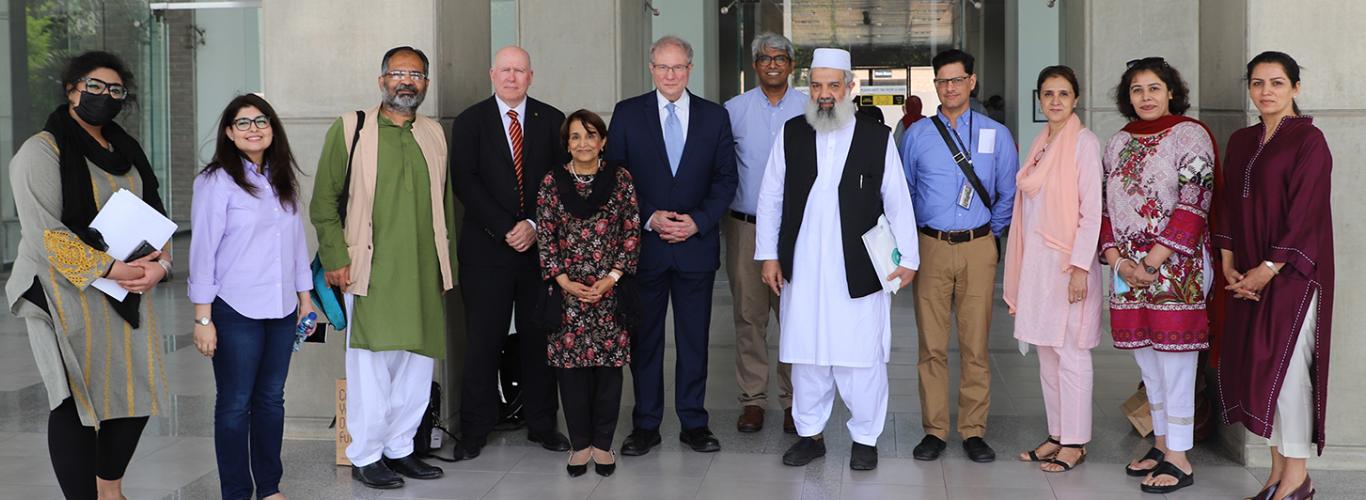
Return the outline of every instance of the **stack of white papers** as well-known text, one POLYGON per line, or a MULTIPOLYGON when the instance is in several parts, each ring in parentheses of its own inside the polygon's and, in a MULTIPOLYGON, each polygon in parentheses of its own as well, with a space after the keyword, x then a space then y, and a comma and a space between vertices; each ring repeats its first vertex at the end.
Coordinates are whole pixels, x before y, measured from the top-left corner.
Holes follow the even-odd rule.
POLYGON ((901 278, 888 281, 885 278, 893 273, 900 263, 901 255, 898 248, 888 220, 885 215, 879 217, 877 224, 862 235, 862 240, 881 283, 883 290, 895 294, 901 287, 901 278))
MULTIPOLYGON (((108 246, 107 253, 116 259, 125 260, 145 241, 152 246, 159 249, 164 247, 176 230, 176 224, 153 208, 132 192, 120 189, 109 198, 89 226, 99 231, 108 246)), ((129 292, 112 279, 100 278, 91 284, 97 289, 120 301, 124 300, 129 292)))

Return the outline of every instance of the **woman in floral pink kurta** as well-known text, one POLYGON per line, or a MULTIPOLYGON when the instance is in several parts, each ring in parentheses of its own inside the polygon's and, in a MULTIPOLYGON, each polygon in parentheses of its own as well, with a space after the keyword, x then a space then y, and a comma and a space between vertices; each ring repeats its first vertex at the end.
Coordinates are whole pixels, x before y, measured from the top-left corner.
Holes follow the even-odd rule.
POLYGON ((1212 197, 1214 158, 1213 143, 1203 127, 1193 122, 1183 122, 1153 135, 1137 138, 1124 130, 1111 137, 1104 156, 1106 204, 1102 220, 1101 249, 1116 247, 1122 256, 1140 262, 1157 242, 1175 251, 1160 267, 1156 279, 1149 287, 1135 287, 1125 294, 1111 296, 1112 333, 1115 346, 1122 349, 1152 348, 1166 353, 1208 350, 1208 317, 1204 311, 1211 278, 1206 219, 1212 197))

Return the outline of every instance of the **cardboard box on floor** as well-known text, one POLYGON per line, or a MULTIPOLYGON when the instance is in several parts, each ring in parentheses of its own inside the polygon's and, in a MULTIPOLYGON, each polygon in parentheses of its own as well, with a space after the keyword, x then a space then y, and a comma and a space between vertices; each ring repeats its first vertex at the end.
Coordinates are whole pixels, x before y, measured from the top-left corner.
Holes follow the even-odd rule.
POLYGON ((1146 396, 1146 389, 1140 386, 1133 395, 1129 398, 1121 405, 1121 409, 1131 424, 1141 437, 1145 437, 1152 433, 1153 428, 1149 402, 1146 396))
POLYGON ((346 379, 338 379, 336 382, 336 408, 335 412, 336 448, 335 460, 337 465, 347 466, 351 465, 346 455, 346 448, 351 442, 351 438, 347 430, 346 421, 347 406, 346 385, 346 379))

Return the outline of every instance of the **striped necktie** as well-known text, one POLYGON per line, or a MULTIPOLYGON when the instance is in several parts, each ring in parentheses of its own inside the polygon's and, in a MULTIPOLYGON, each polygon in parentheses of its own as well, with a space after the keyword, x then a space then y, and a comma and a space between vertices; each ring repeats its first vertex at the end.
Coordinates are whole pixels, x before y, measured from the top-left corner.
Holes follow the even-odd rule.
POLYGON ((522 206, 523 190, 523 134, 521 125, 518 120, 518 115, 517 111, 513 109, 509 109, 506 114, 510 119, 508 131, 512 148, 512 153, 519 200, 517 205, 522 206))

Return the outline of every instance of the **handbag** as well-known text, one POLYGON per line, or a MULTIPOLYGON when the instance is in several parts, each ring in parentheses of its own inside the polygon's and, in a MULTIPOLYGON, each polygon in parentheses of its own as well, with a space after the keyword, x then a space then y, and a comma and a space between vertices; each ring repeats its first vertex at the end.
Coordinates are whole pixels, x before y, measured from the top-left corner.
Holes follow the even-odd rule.
MULTIPOLYGON (((323 266, 319 255, 315 254, 310 266, 314 286, 309 295, 318 311, 322 311, 328 322, 334 330, 339 331, 346 329, 348 325, 342 290, 338 287, 329 285, 325 277, 326 270, 323 266)), ((349 150, 343 185, 344 189, 337 196, 337 204, 340 221, 345 224, 347 205, 349 201, 349 187, 351 183, 353 157, 365 119, 365 111, 356 110, 357 123, 349 150)))

